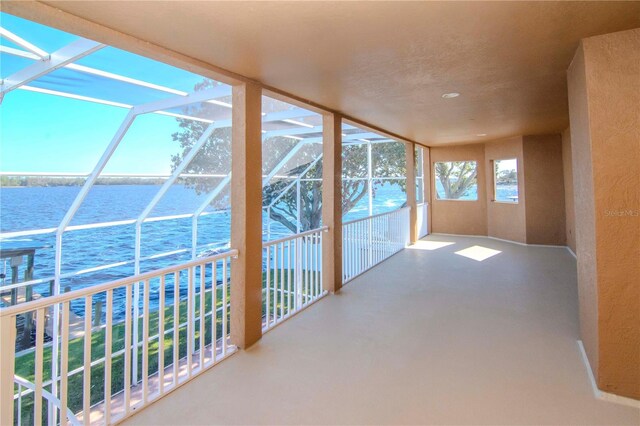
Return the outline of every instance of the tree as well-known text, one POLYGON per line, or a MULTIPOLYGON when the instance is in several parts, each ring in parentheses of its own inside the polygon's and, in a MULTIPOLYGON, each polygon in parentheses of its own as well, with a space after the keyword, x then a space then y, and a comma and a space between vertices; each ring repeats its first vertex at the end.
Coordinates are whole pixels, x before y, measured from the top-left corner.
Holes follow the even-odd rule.
MULTIPOLYGON (((263 189, 263 206, 270 206, 270 218, 280 223, 292 232, 297 232, 297 217, 298 201, 296 184, 287 189, 293 180, 308 168, 318 157, 321 150, 302 148, 292 161, 294 166, 285 165, 284 172, 290 179, 274 179, 263 189)), ((214 131, 202 148, 186 168, 184 173, 195 174, 226 174, 230 172, 231 156, 231 128, 221 128, 214 131)), ((374 144, 373 155, 373 176, 406 176, 405 148, 403 143, 374 144)), ((322 193, 321 182, 317 180, 301 180, 300 185, 300 230, 308 230, 317 228, 321 225, 322 193)), ((187 119, 177 118, 180 130, 172 134, 172 139, 180 144, 181 151, 172 156, 172 170, 176 168, 191 149, 207 127, 207 123, 187 119)), ((273 137, 263 141, 263 174, 268 174, 289 152, 299 141, 285 137, 273 137)), ((347 177, 364 178, 368 177, 368 159, 366 145, 345 145, 343 149, 343 169, 347 177)), ((343 180, 342 211, 348 213, 368 192, 369 181, 365 180, 343 180)), ((211 192, 217 180, 191 177, 180 181, 186 185, 199 193, 211 192)), ((185 115, 201 117, 213 117, 216 106, 206 103, 189 106, 182 110, 185 115)), ((305 174, 304 179, 320 179, 322 175, 322 161, 318 161, 305 174)), ((214 87, 217 83, 211 80, 206 79, 193 87, 196 91, 214 87)), ((213 200, 214 205, 221 206, 225 205, 226 199, 213 200)), ((387 181, 379 181, 384 185, 387 181)), ((401 189, 405 190, 404 182, 401 189)))
POLYGON ((477 172, 476 163, 472 161, 464 161, 460 162, 439 162, 435 163, 435 174, 442 185, 445 193, 445 199, 458 199, 465 195, 470 188, 477 182, 477 172))

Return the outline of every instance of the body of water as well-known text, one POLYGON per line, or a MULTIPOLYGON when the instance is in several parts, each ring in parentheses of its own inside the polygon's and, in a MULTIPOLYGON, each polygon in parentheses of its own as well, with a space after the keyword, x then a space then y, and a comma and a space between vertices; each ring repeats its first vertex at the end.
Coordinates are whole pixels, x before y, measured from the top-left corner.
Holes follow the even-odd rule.
MULTIPOLYGON (((68 231, 63 236, 61 274, 70 274, 119 262, 132 262, 124 265, 67 277, 61 280, 61 289, 75 290, 134 275, 135 235, 135 224, 68 231)), ((80 187, 29 187, 1 188, 0 193, 0 232, 6 233, 58 227, 79 191, 80 187)), ((71 225, 79 225, 136 219, 161 187, 157 185, 99 185, 94 187, 72 220, 71 225)), ((192 218, 177 218, 168 220, 148 222, 142 225, 141 258, 174 251, 181 251, 170 256, 140 261, 141 273, 191 260, 192 218)), ((205 255, 229 249, 231 216, 229 210, 222 209, 200 217, 198 221, 198 254, 205 255)), ((2 238, 0 244, 5 250, 16 242, 36 246, 34 279, 53 279, 55 256, 55 232, 43 235, 36 235, 2 238)), ((149 216, 152 217, 169 216, 193 213, 203 202, 204 196, 182 185, 173 185, 149 216)), ((398 184, 387 184, 376 187, 373 203, 374 214, 397 209, 406 202, 406 196, 398 184)), ((366 196, 345 217, 345 221, 369 216, 369 202, 366 196)), ((271 221, 271 238, 278 238, 292 233, 280 223, 271 221)), ((124 296, 115 294, 117 306, 113 313, 118 317, 123 314, 124 296)), ((11 272, 7 261, 0 264, 5 277, 2 284, 11 282, 11 272)), ((49 282, 34 287, 37 293, 49 294, 49 282)), ((82 317, 84 306, 72 305, 74 312, 82 317)), ((171 288, 168 283, 167 296, 172 299, 171 288)))

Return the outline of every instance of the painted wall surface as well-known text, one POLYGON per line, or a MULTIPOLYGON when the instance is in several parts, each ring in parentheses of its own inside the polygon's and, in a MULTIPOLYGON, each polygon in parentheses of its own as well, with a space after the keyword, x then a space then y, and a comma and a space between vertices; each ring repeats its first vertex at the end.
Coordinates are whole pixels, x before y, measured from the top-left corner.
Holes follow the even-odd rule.
POLYGON ((497 238, 526 243, 526 199, 524 185, 524 165, 522 152, 522 137, 516 137, 500 141, 490 142, 485 145, 486 176, 487 188, 486 194, 487 204, 487 225, 488 235, 497 238), (507 203, 494 201, 494 175, 491 161, 496 160, 513 159, 514 157, 517 161, 518 187, 519 203, 507 203))
POLYGON ((573 183, 572 159, 571 144, 571 133, 569 127, 562 132, 562 153, 565 196, 565 218, 566 242, 568 247, 576 254, 575 225, 574 192, 573 183))
POLYGON ((523 136, 523 146, 525 193, 526 201, 526 243, 531 244, 556 245, 565 245, 566 238, 565 227, 564 183, 561 136, 557 135, 523 136))
MULTIPOLYGON (((601 390, 640 399, 640 29, 583 39, 584 69, 586 88, 586 100, 588 108, 588 137, 591 143, 590 165, 593 177, 596 266, 597 270, 598 336, 599 349, 597 382, 601 390)), ((580 167, 589 167, 589 158, 578 158, 587 164, 580 167)), ((576 140, 575 144, 585 144, 585 140, 576 140)), ((575 180, 576 188, 584 182, 575 180)), ((572 125, 573 139, 577 138, 572 125)), ((578 250, 582 241, 577 240, 578 250)))
POLYGON ((596 260, 595 218, 595 208, 593 179, 591 163, 591 142, 586 84, 585 60, 583 50, 580 46, 568 70, 568 96, 569 100, 573 182, 574 186, 575 227, 580 327, 581 338, 594 375, 598 377, 599 350, 598 333, 598 302, 596 260))
POLYGON ((446 233, 472 235, 487 235, 487 225, 486 214, 487 210, 486 189, 486 178, 484 145, 480 144, 446 147, 434 147, 430 148, 431 164, 431 174, 432 178, 431 187, 432 194, 431 198, 432 206, 432 232, 437 233, 446 233), (438 200, 436 196, 435 185, 436 178, 433 163, 446 161, 476 161, 478 169, 478 199, 474 201, 444 200, 438 200))

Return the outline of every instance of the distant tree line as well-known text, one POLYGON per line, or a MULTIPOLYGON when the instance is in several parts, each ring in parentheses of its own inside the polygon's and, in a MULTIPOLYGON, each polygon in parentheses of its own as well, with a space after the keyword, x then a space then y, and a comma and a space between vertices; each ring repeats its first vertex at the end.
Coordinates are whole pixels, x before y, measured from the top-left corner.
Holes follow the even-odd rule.
MULTIPOLYGON (((86 180, 85 178, 53 177, 29 176, 21 176, 17 177, 7 176, 0 176, 0 186, 5 187, 45 187, 68 186, 82 186, 86 180)), ((97 178, 96 185, 160 185, 164 183, 165 179, 159 178, 136 178, 132 177, 110 178, 97 178)))
POLYGON ((517 182, 517 172, 514 168, 513 170, 507 170, 499 171, 497 172, 496 181, 497 184, 516 184, 517 182))

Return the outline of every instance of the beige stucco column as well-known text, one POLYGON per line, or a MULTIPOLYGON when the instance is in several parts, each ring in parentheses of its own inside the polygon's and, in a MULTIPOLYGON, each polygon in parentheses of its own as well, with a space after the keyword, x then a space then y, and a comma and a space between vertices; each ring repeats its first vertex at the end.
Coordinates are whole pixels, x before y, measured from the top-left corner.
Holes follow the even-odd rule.
POLYGON ((261 338, 262 332, 262 168, 261 113, 261 87, 251 84, 233 85, 232 138, 231 221, 231 247, 239 251, 238 257, 232 261, 231 272, 231 336, 233 344, 241 348, 249 347, 261 338))
MULTIPOLYGON (((14 374, 15 354, 14 350, 16 335, 16 320, 15 316, 5 316, 0 318, 0 391, 4 394, 12 394, 14 389, 14 374)), ((14 402, 12 397, 0 398, 0 424, 14 425, 14 402)))
POLYGON ((418 238, 417 219, 416 187, 415 151, 414 144, 409 142, 405 142, 406 174, 406 184, 407 206, 410 207, 410 232, 409 234, 410 244, 415 244, 418 238))
POLYGON ((332 292, 339 291, 342 285, 342 117, 337 114, 324 114, 323 119, 323 136, 322 217, 323 225, 329 227, 328 232, 324 233, 322 249, 323 289, 332 292))
POLYGON ((431 234, 431 222, 432 218, 431 211, 432 200, 431 199, 431 184, 432 174, 430 156, 430 150, 428 147, 424 147, 423 152, 423 180, 424 202, 426 203, 427 211, 427 232, 431 234))
POLYGON ((640 400, 640 193, 639 189, 640 179, 640 117, 638 110, 640 99, 640 28, 583 39, 568 71, 568 93, 570 120, 578 287, 581 339, 599 390, 640 400))

